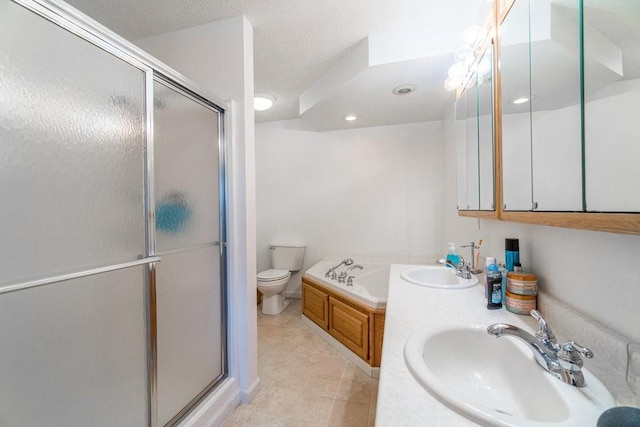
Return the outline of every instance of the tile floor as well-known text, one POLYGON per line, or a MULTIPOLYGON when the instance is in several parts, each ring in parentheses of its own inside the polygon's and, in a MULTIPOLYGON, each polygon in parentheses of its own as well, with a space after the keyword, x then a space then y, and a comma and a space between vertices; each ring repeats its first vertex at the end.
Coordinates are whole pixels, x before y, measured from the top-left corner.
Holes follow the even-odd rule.
POLYGON ((301 300, 291 298, 290 303, 282 313, 276 316, 262 315, 258 306, 258 370, 261 381, 261 391, 250 404, 240 405, 223 423, 223 427, 238 426, 282 426, 286 427, 305 426, 374 427, 378 380, 371 378, 349 361, 301 321, 301 300))

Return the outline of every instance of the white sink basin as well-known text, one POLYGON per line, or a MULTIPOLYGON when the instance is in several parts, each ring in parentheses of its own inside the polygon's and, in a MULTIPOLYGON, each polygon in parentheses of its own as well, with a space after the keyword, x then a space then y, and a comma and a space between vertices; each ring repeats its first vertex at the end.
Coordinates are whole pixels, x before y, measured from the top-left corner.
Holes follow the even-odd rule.
POLYGON ((616 405, 614 399, 601 382, 583 368, 587 386, 580 388, 565 384, 552 376, 536 363, 529 347, 512 337, 495 338, 486 332, 487 325, 466 323, 432 328, 415 332, 407 341, 404 351, 405 364, 416 380, 437 399, 458 413, 482 425, 503 426, 595 426, 598 418, 603 411, 616 405))
POLYGON ((421 286, 436 288, 451 289, 459 289, 472 287, 479 283, 478 279, 474 276, 470 279, 463 279, 457 276, 453 268, 441 266, 421 266, 419 267, 412 267, 405 270, 400 273, 401 278, 408 282, 421 286))

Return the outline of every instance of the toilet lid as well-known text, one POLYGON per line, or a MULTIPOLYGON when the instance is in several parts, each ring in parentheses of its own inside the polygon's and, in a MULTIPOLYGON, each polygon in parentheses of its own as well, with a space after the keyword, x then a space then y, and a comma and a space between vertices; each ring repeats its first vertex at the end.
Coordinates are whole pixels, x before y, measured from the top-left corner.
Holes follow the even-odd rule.
POLYGON ((290 274, 290 270, 274 269, 270 269, 261 272, 257 274, 257 279, 261 281, 272 281, 279 280, 285 278, 290 274))

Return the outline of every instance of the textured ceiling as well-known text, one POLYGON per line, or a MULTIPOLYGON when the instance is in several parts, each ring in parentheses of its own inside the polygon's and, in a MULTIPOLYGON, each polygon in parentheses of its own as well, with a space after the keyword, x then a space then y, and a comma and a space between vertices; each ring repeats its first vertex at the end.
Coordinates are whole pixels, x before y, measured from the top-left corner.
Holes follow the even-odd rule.
MULTIPOLYGON (((212 22, 244 14, 254 27, 254 67, 256 92, 269 92, 277 97, 277 104, 272 110, 256 113, 256 121, 282 120, 299 117, 299 96, 355 45, 368 36, 374 34, 419 34, 419 38, 408 36, 406 43, 434 44, 434 50, 445 37, 457 43, 465 27, 480 20, 491 3, 483 0, 212 0, 66 0, 70 4, 127 39, 132 40, 212 22)), ((358 98, 356 94, 351 93, 343 100, 358 98)))

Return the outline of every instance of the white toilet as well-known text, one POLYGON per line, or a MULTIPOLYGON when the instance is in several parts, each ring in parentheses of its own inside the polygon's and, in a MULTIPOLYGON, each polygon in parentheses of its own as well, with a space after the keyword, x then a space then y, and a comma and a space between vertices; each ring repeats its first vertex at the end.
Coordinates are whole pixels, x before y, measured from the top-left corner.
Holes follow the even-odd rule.
POLYGON ((262 313, 272 315, 276 315, 283 311, 288 303, 283 294, 286 289, 292 271, 297 271, 301 269, 304 256, 305 246, 281 245, 270 245, 271 257, 271 269, 257 273, 257 288, 263 294, 262 305, 262 313))

